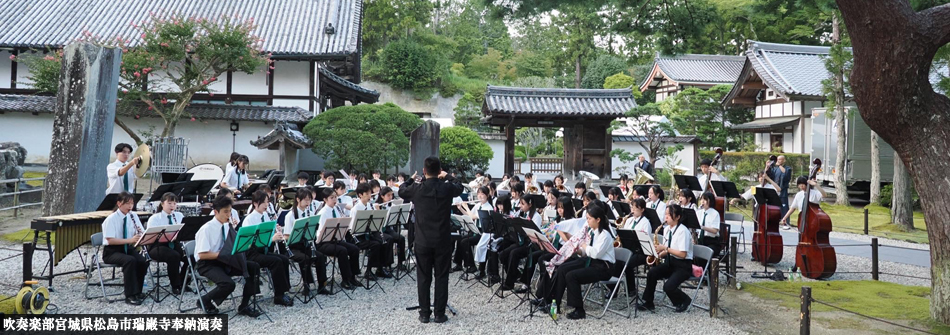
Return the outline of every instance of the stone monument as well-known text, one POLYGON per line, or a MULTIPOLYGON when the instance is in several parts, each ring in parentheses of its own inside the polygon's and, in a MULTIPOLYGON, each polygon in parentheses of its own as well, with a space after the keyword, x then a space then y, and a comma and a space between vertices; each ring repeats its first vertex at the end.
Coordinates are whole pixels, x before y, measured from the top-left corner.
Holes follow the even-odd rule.
POLYGON ((48 216, 94 211, 104 198, 108 182, 106 169, 113 151, 112 142, 121 55, 121 49, 100 46, 88 43, 75 43, 65 47, 55 110, 48 172, 43 195, 44 201, 42 215, 48 216))
POLYGON ((423 172, 424 160, 431 156, 439 156, 440 134, 440 124, 434 121, 427 120, 410 134, 410 160, 409 164, 410 174, 417 171, 421 177, 423 172))

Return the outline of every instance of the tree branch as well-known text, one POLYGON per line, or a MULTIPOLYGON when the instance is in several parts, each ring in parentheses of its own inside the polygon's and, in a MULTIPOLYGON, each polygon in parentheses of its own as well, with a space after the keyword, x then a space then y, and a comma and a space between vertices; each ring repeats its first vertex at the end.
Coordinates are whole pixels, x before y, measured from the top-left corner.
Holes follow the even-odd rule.
POLYGON ((132 139, 134 141, 135 141, 137 146, 142 144, 143 143, 144 143, 140 137, 123 122, 116 116, 114 119, 114 123, 124 130, 132 139))
POLYGON ((925 31, 929 31, 934 39, 935 45, 938 48, 950 43, 950 3, 930 8, 919 13, 930 24, 925 31))

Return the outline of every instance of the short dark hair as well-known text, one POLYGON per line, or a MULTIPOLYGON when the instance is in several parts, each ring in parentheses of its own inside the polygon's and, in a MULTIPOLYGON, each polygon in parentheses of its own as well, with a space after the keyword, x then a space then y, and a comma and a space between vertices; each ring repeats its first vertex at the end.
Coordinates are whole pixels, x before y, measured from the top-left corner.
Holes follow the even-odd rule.
POLYGON ((533 173, 529 172, 525 174, 524 173, 524 177, 527 179, 528 178, 533 178, 533 173))
POLYGON ((691 203, 695 205, 697 202, 695 195, 692 190, 683 188, 685 189, 680 189, 680 194, 686 198, 687 202, 691 203))
POLYGON ((334 189, 328 188, 324 188, 323 191, 323 195, 324 199, 326 199, 332 196, 336 196, 336 193, 334 189))
POLYGON ((342 181, 334 181, 333 185, 332 183, 333 190, 342 189, 346 190, 346 184, 342 181))
POLYGON ((709 205, 711 207, 715 207, 715 198, 716 198, 714 194, 710 192, 705 192, 701 194, 701 198, 705 200, 709 205))
POLYGON ((563 175, 559 174, 554 177, 554 179, 555 181, 559 179, 560 179, 562 183, 566 180, 565 179, 563 175))
POLYGON ((577 182, 574 187, 576 189, 580 189, 587 190, 586 185, 585 183, 581 181, 582 182, 577 182))
POLYGON ((336 179, 335 176, 332 171, 328 170, 327 170, 323 172, 323 178, 331 177, 335 177, 333 178, 336 179))
POLYGON ((232 194, 232 191, 230 189, 226 188, 220 188, 215 196, 216 198, 219 197, 226 197, 227 195, 232 194))
POLYGON ((126 191, 122 191, 117 195, 116 202, 118 204, 120 204, 128 202, 133 202, 134 198, 133 194, 126 191))
POLYGON ((424 174, 434 175, 438 175, 442 170, 441 163, 438 157, 434 156, 430 156, 424 160, 424 174))
POLYGON ((372 189, 369 183, 363 182, 365 183, 359 183, 356 188, 355 191, 358 195, 365 193, 370 193, 372 189))
POLYGON ((700 164, 700 166, 710 166, 712 164, 712 160, 707 158, 708 159, 703 159, 700 164))
POLYGON ((263 184, 257 189, 259 190, 265 193, 265 194, 272 191, 272 190, 269 185, 265 184, 263 184))
POLYGON ((261 204, 267 202, 267 194, 260 190, 256 190, 252 195, 252 204, 256 204, 254 205, 261 204))
POLYGON ((667 205, 667 209, 670 213, 672 217, 673 216, 676 217, 678 222, 682 220, 683 213, 683 209, 680 205, 676 204, 672 204, 668 206, 667 205))
POLYGON ((608 195, 614 195, 618 197, 618 199, 622 199, 623 197, 623 195, 621 189, 618 187, 610 187, 612 188, 608 189, 608 195))
POLYGON ((397 179, 395 175, 389 175, 386 179, 387 182, 393 182, 397 181, 397 179))
POLYGON ((588 191, 583 194, 583 197, 591 201, 599 200, 598 199, 597 194, 592 191, 588 191))
POLYGON ((116 153, 122 153, 125 148, 129 149, 130 154, 133 150, 133 149, 131 145, 126 143, 120 143, 115 146, 114 151, 116 153))
POLYGON ((525 191, 525 189, 524 185, 520 183, 515 183, 517 184, 512 185, 511 189, 511 193, 516 193, 520 195, 523 195, 525 191))
POLYGON ((808 180, 808 177, 804 176, 799 176, 796 181, 796 185, 798 185, 807 184, 808 180))
POLYGON ((385 195, 393 192, 392 188, 388 187, 389 186, 385 186, 380 189, 380 190, 378 194, 376 203, 383 203, 384 201, 382 200, 385 195))
POLYGON ((631 205, 637 208, 644 209, 646 208, 646 203, 644 199, 640 198, 635 198, 631 203, 631 205))
POLYGON ((378 180, 374 179, 370 179, 368 182, 369 185, 371 189, 373 189, 381 187, 378 180))
POLYGON ((554 188, 555 185, 554 185, 553 181, 549 180, 548 180, 543 183, 544 188, 545 187, 549 187, 554 188))
POLYGON ((312 199, 313 197, 313 190, 312 188, 308 189, 304 189, 297 192, 295 198, 298 202, 308 198, 312 199))
POLYGON ((233 200, 227 197, 215 197, 215 198, 212 204, 212 209, 216 211, 219 211, 227 207, 229 207, 233 206, 233 200))
POLYGON ((300 179, 304 179, 309 180, 310 176, 307 172, 302 171, 298 173, 296 178, 299 180, 300 179))
POLYGON ((665 200, 665 195, 663 190, 661 189, 663 188, 658 185, 653 185, 649 187, 658 196, 658 200, 662 201, 665 200))

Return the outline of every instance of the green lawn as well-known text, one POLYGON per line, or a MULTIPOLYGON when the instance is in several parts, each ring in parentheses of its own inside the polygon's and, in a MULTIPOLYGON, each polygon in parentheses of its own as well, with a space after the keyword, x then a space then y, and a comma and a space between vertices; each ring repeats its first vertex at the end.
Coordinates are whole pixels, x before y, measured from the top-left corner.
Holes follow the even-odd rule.
MULTIPOLYGON (((890 209, 877 205, 867 205, 868 212, 869 234, 887 238, 925 244, 929 242, 922 212, 914 212, 915 222, 915 230, 911 232, 904 232, 895 225, 890 223, 890 209)), ((831 218, 834 231, 863 234, 864 222, 863 209, 850 206, 841 206, 825 203, 820 206, 831 218)), ((751 214, 751 209, 730 207, 730 212, 743 213, 748 221, 751 214)), ((797 220, 797 213, 795 213, 793 221, 797 220)))
MULTIPOLYGON (((20 230, 6 234, 0 235, 0 239, 10 242, 17 243, 21 243, 25 241, 32 241, 33 237, 33 230, 29 228, 25 228, 20 230)), ((51 233, 50 238, 50 243, 55 243, 55 233, 51 233)), ((46 234, 41 234, 41 241, 37 242, 45 245, 42 239, 46 234)))
MULTIPOLYGON (((44 172, 24 172, 23 178, 37 178, 44 177, 48 174, 44 172)), ((27 184, 32 186, 39 187, 43 185, 43 181, 41 180, 37 180, 33 181, 28 181, 27 184)))
MULTIPOLYGON (((812 298, 846 309, 881 319, 910 321, 910 327, 923 328, 939 334, 950 334, 950 326, 938 324, 930 318, 930 287, 908 286, 879 281, 865 280, 861 281, 786 282, 759 282, 754 284, 773 290, 794 295, 795 297, 787 296, 756 287, 748 283, 743 284, 742 289, 760 298, 780 301, 780 304, 797 312, 801 306, 799 296, 802 286, 812 286, 812 298)), ((836 310, 822 304, 812 303, 813 312, 828 312, 836 310)), ((876 322, 867 319, 867 323, 876 322)))

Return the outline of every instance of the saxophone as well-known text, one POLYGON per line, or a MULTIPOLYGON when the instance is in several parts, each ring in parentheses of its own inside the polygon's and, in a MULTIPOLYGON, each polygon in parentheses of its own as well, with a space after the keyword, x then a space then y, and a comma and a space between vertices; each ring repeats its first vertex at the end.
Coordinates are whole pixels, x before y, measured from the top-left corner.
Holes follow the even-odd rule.
MULTIPOLYGON (((652 266, 657 265, 661 263, 661 259, 655 256, 647 256, 646 261, 648 265, 652 266)), ((663 225, 660 225, 654 232, 653 239, 654 245, 659 245, 658 236, 659 236, 659 232, 663 227, 663 225)))
POLYGON ((562 264, 572 256, 579 246, 588 243, 590 238, 590 227, 585 225, 585 231, 581 234, 572 236, 558 251, 558 252, 551 260, 547 262, 546 267, 549 276, 553 276, 553 273, 556 267, 562 264))

